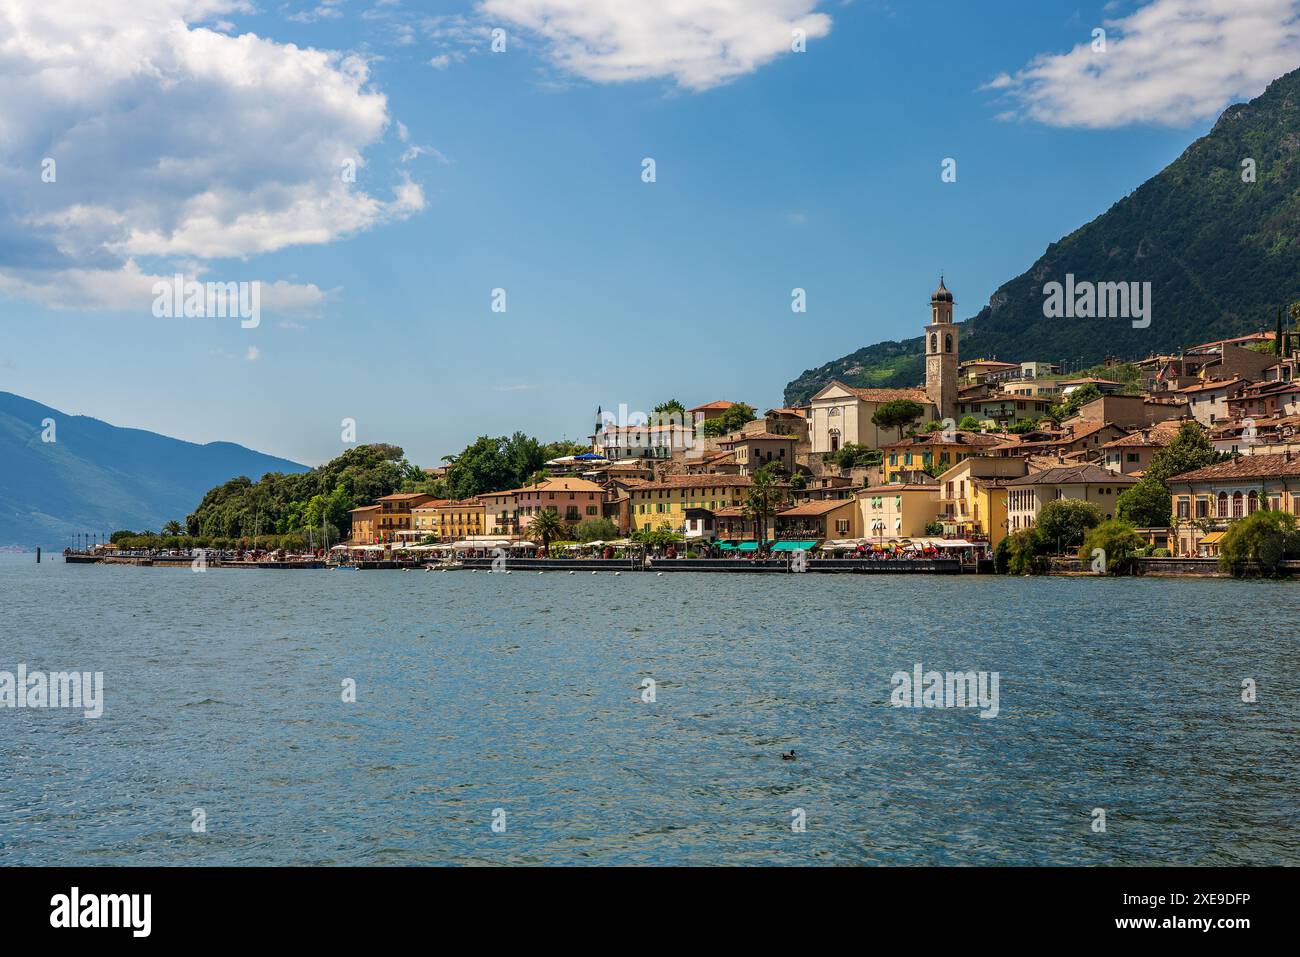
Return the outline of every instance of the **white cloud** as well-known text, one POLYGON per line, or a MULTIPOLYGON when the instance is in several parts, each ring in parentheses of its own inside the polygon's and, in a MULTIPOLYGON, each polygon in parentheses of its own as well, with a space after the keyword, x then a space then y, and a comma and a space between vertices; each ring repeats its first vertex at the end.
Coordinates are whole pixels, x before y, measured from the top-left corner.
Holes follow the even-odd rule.
POLYGON ((1182 125, 1212 117, 1233 101, 1256 96, 1274 79, 1300 66, 1300 0, 1153 0, 1127 17, 1106 21, 1106 51, 1096 51, 1091 37, 1063 55, 1041 54, 1014 75, 1000 74, 985 88, 1005 92, 1020 102, 1014 115, 1055 126, 1112 127, 1138 123, 1182 125))
MULTIPOLYGON (((354 157, 362 167, 364 150, 382 139, 390 122, 385 96, 370 87, 367 63, 360 58, 275 42, 252 34, 233 37, 198 25, 227 14, 252 11, 246 0, 66 0, 40 5, 24 0, 0 0, 0 196, 0 290, 60 308, 139 308, 140 287, 147 293, 155 274, 195 273, 205 259, 241 259, 299 244, 319 244, 413 214, 424 207, 423 191, 404 173, 394 173, 389 198, 371 194, 340 176, 342 161, 354 157), (42 160, 56 161, 54 182, 42 182, 42 160)), ((320 304, 319 289, 279 282, 267 283, 289 305, 320 304)))
POLYGON ((520 28, 543 39, 550 59, 564 71, 601 83, 667 78, 690 90, 705 90, 751 72, 792 49, 794 30, 802 30, 809 41, 829 34, 831 17, 813 11, 819 0, 656 0, 647 3, 628 0, 481 0, 479 12, 499 26, 520 28))

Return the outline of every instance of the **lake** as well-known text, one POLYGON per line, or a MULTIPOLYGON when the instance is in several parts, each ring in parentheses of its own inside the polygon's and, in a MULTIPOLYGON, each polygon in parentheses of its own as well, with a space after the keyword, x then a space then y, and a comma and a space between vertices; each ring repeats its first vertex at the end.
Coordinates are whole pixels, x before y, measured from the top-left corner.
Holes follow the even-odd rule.
POLYGON ((468 573, 206 570, 64 565, 60 556, 0 555, 0 670, 103 672, 103 716, 90 720, 74 709, 0 708, 0 865, 264 864, 1299 864, 1300 584, 1206 580, 811 575, 468 573), (894 707, 894 674, 923 670, 997 673, 997 717, 969 708, 894 707), (1243 679, 1254 681, 1258 700, 1243 703, 1243 679))

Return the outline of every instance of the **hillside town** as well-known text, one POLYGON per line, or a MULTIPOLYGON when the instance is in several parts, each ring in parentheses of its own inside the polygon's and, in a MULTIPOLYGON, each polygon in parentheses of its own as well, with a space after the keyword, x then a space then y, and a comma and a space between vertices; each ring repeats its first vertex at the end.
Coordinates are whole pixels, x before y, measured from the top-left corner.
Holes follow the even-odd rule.
MULTIPOLYGON (((1035 529, 1051 502, 1088 503, 1101 522, 1126 518, 1151 556, 1214 559, 1229 525, 1264 509, 1300 517, 1300 332, 1285 330, 1280 310, 1276 330, 1188 346, 1177 353, 1108 361, 1085 375, 1063 376, 1060 365, 1031 357, 961 357, 954 296, 941 279, 924 326, 926 381, 914 388, 860 388, 834 379, 799 407, 755 410, 742 401, 716 400, 689 409, 672 402, 647 415, 598 411, 586 450, 549 460, 543 476, 528 485, 454 500, 423 492, 397 492, 351 512, 351 539, 343 548, 360 554, 417 549, 545 548, 588 521, 625 543, 661 533, 672 554, 706 557, 802 551, 851 556, 924 554, 987 559, 1009 537, 1035 529), (1204 452, 1201 467, 1169 475, 1169 448, 1194 443, 1204 452)), ((426 470, 435 480, 446 468, 426 470)))

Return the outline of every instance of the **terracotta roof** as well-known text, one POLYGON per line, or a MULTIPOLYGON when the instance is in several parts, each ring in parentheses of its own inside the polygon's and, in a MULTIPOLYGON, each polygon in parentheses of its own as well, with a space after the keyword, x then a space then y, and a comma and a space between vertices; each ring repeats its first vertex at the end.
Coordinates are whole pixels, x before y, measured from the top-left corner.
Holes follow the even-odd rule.
POLYGON ((413 507, 412 511, 419 511, 437 508, 451 504, 460 504, 454 500, 446 499, 435 499, 418 506, 413 507))
POLYGON ((855 505, 855 499, 832 499, 803 503, 777 513, 776 517, 816 517, 826 514, 846 505, 855 505))
POLYGON ((1136 484, 1137 480, 1130 477, 1114 473, 1092 464, 1084 464, 1051 468, 1011 480, 1009 486, 1044 485, 1096 484, 1115 485, 1123 484, 1128 485, 1136 484))
POLYGON ((520 493, 558 492, 563 491, 598 492, 603 491, 603 486, 585 479, 569 477, 547 479, 539 483, 515 490, 520 493))
POLYGON ((1177 437, 1182 423, 1175 421, 1167 421, 1152 425, 1146 429, 1135 431, 1130 434, 1103 444, 1101 448, 1134 447, 1163 447, 1168 445, 1177 437))
POLYGON ((362 512, 379 510, 383 507, 379 505, 372 505, 361 507, 350 510, 350 513, 362 512))
POLYGON ((1210 391, 1241 384, 1242 380, 1236 378, 1225 380, 1215 380, 1193 386, 1189 386, 1181 389, 1173 390, 1179 393, 1194 393, 1206 391, 1210 391))
POLYGON ((385 496, 379 497, 376 501, 380 502, 387 501, 404 501, 423 497, 428 498, 427 493, 395 493, 385 496))
POLYGON ((808 410, 803 408, 786 408, 768 409, 764 415, 793 415, 802 418, 806 418, 808 410))
POLYGON ((901 400, 909 400, 916 401, 924 405, 933 405, 924 389, 855 388, 837 380, 833 380, 832 384, 838 385, 864 401, 875 402, 887 402, 901 400))
POLYGON ((733 402, 722 400, 717 400, 691 409, 685 410, 688 412, 726 410, 737 404, 733 402))
POLYGON ((737 506, 729 506, 720 509, 714 510, 713 514, 717 518, 725 518, 744 517, 744 511, 743 507, 737 506))
POLYGON ((1282 454, 1244 456, 1170 478, 1169 483, 1178 483, 1225 480, 1282 477, 1300 477, 1300 455, 1282 454))

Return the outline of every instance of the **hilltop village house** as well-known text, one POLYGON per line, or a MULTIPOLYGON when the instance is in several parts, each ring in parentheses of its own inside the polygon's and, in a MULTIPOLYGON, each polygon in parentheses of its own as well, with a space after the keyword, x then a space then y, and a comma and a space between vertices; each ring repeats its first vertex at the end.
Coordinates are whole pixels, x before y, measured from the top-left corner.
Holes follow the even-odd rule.
MULTIPOLYGON (((1173 528, 1143 531, 1153 543, 1168 542, 1174 555, 1213 557, 1227 525, 1264 507, 1300 514, 1300 359, 1291 354, 1300 334, 1268 332, 1186 347, 1174 355, 1152 356, 1065 378, 1060 364, 1039 358, 1007 361, 996 356, 960 359, 961 328, 954 320, 955 299, 941 278, 922 325, 925 380, 912 388, 865 388, 833 378, 803 405, 770 409, 726 435, 702 437, 702 427, 736 407, 732 401, 708 401, 675 420, 637 425, 599 413, 588 452, 552 460, 536 483, 455 500, 411 492, 391 494, 351 511, 353 544, 369 546, 419 542, 474 544, 529 543, 529 525, 544 511, 554 511, 571 532, 588 519, 607 518, 623 537, 667 529, 680 537, 683 551, 753 552, 767 541, 778 551, 821 546, 829 550, 886 551, 915 547, 992 549, 1009 534, 1036 526, 1043 507, 1060 499, 1091 502, 1103 517, 1118 516, 1120 495, 1137 483, 1184 426, 1201 427, 1215 448, 1234 454, 1233 460, 1170 479, 1174 507, 1173 528), (903 399, 915 402, 923 413, 913 424, 881 429, 872 421, 883 405, 903 399), (749 501, 760 469, 774 473, 774 506, 760 529, 749 501)), ((448 475, 443 468, 429 472, 430 481, 448 475)))

